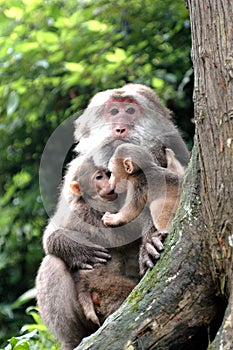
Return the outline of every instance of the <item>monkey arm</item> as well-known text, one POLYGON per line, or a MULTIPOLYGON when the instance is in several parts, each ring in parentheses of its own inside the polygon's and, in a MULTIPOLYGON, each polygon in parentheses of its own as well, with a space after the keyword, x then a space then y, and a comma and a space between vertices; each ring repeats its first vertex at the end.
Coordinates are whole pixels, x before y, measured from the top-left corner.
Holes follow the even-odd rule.
POLYGON ((128 182, 127 189, 127 193, 125 202, 123 206, 117 214, 113 214, 106 212, 102 218, 103 223, 107 226, 114 226, 123 225, 128 223, 136 219, 143 209, 147 201, 147 189, 145 180, 143 174, 138 177, 132 177, 128 182))
POLYGON ((63 228, 59 228, 54 230, 51 229, 51 225, 49 225, 46 230, 43 237, 43 243, 44 249, 46 254, 52 254, 62 259, 66 264, 69 269, 75 268, 88 269, 92 269, 94 264, 99 263, 105 263, 112 257, 108 254, 108 250, 100 246, 96 245, 92 243, 87 240, 82 232, 75 231, 63 228))
POLYGON ((137 207, 131 203, 128 204, 124 205, 118 213, 114 214, 112 214, 108 212, 106 212, 102 218, 104 225, 109 226, 117 226, 126 224, 130 222, 136 218, 140 213, 142 209, 137 207))

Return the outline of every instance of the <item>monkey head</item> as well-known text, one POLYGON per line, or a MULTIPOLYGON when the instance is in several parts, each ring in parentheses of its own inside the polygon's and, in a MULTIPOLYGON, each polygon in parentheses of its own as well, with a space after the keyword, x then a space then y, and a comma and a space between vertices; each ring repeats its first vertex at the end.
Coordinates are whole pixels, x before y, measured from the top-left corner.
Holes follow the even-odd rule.
POLYGON ((127 187, 127 180, 139 172, 143 172, 149 167, 153 166, 154 161, 152 155, 144 149, 142 154, 142 149, 140 146, 131 144, 122 144, 117 147, 115 151, 108 164, 108 168, 111 173, 110 177, 109 182, 111 186, 117 193, 121 193, 126 191, 127 187))
POLYGON ((77 171, 76 178, 70 183, 70 187, 74 195, 86 199, 90 198, 95 200, 104 199, 102 200, 112 201, 116 199, 117 195, 111 187, 109 181, 110 173, 108 169, 103 169, 99 168, 99 169, 95 166, 92 158, 88 158, 82 164, 77 171))
POLYGON ((157 137, 161 138, 163 135, 171 134, 174 128, 170 120, 170 112, 159 101, 153 90, 145 86, 138 84, 127 84, 121 88, 103 91, 96 94, 92 99, 90 103, 82 115, 75 121, 75 138, 78 143, 76 150, 80 154, 85 153, 96 147, 107 138, 118 139, 126 139, 131 143, 143 145, 147 148, 152 146, 157 137))

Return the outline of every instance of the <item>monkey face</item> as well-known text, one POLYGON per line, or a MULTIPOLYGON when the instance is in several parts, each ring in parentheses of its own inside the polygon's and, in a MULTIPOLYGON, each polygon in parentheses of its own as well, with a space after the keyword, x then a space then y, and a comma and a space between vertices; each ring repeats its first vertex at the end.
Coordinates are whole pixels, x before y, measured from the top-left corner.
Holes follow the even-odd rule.
POLYGON ((109 182, 109 176, 110 176, 109 172, 104 172, 106 171, 99 169, 101 170, 97 170, 92 177, 91 182, 93 185, 95 191, 100 197, 109 201, 112 201, 116 199, 117 197, 117 195, 114 190, 111 186, 109 182))
POLYGON ((106 121, 110 124, 111 130, 111 135, 115 138, 124 138, 128 136, 130 130, 133 126, 135 120, 139 118, 140 112, 140 107, 138 103, 132 98, 127 97, 119 99, 114 97, 108 100, 105 106, 104 111, 104 117, 106 121))

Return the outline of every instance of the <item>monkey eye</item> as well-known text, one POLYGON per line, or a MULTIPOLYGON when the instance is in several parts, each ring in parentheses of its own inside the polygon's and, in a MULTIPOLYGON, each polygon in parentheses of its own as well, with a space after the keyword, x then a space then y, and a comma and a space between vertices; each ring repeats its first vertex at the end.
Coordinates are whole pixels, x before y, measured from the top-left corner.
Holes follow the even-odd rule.
POLYGON ((113 108, 110 110, 110 114, 113 116, 114 116, 119 113, 119 110, 117 108, 113 108))
POLYGON ((97 181, 98 180, 101 180, 103 177, 102 173, 97 173, 95 177, 97 181))
POLYGON ((128 109, 127 107, 126 113, 130 114, 131 115, 135 113, 135 108, 131 107, 129 107, 128 109))

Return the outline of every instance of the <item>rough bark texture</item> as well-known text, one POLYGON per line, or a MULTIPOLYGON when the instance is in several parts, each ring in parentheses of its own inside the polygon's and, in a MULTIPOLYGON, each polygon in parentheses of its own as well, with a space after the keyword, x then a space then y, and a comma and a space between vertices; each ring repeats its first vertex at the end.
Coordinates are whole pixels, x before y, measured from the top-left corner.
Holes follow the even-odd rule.
POLYGON ((232 280, 226 272, 232 270, 232 236, 230 241, 231 216, 233 204, 232 185, 233 174, 232 169, 233 151, 233 70, 233 4, 231 0, 200 0, 195 2, 189 1, 190 14, 192 26, 193 44, 193 61, 195 69, 194 99, 195 105, 196 132, 198 139, 198 149, 200 156, 201 171, 203 188, 202 195, 202 201, 205 212, 205 221, 208 226, 210 248, 212 255, 214 278, 217 283, 221 282, 219 287, 222 294, 230 293, 230 287, 227 283, 232 280))
POLYGON ((221 318, 224 306, 216 296, 216 292, 209 268, 209 260, 205 245, 206 228, 201 218, 201 205, 199 193, 200 187, 200 172, 198 168, 198 161, 196 152, 193 153, 193 164, 189 168, 184 187, 189 190, 184 195, 181 206, 176 218, 174 228, 167 239, 166 248, 163 257, 156 265, 153 271, 149 272, 133 292, 121 309, 112 316, 96 334, 84 340, 77 349, 131 349, 207 349, 209 338, 214 336, 218 327, 217 320, 221 318))
POLYGON ((200 160, 202 187, 201 197, 203 205, 203 215, 207 228, 210 256, 210 266, 215 284, 218 288, 218 293, 229 302, 223 324, 211 349, 226 349, 233 349, 233 307, 232 296, 233 250, 232 215, 233 201, 233 173, 232 169, 233 149, 233 28, 232 18, 233 14, 233 4, 231 0, 200 0, 196 1, 188 0, 192 28, 193 60, 195 71, 194 96, 195 107, 196 131, 200 160))
POLYGON ((196 149, 193 153, 193 158, 187 173, 182 202, 172 229, 166 241, 166 249, 161 259, 152 271, 147 274, 118 311, 108 319, 98 332, 83 341, 77 349, 125 349, 129 350, 138 349, 189 350, 216 349, 233 350, 233 263, 232 204, 233 192, 232 184, 233 108, 233 0, 188 0, 191 22, 193 45, 193 58, 195 74, 194 96, 196 120, 196 149))

